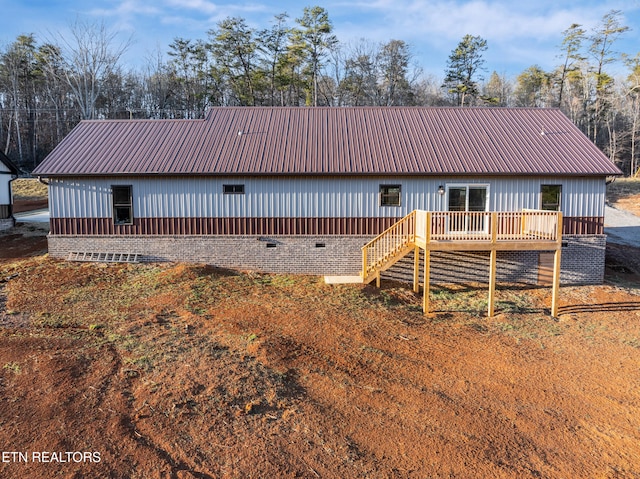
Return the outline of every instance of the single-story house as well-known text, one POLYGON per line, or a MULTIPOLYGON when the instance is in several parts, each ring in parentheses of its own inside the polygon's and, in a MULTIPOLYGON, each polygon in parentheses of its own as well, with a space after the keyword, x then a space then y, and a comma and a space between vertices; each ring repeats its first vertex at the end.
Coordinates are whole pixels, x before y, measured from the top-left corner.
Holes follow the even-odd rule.
MULTIPOLYGON (((74 253, 134 253, 146 261, 191 261, 238 269, 312 274, 357 275, 362 270, 362 245, 412 211, 490 211, 554 210, 562 212, 562 283, 601 283, 605 256, 604 214, 606 178, 621 173, 558 109, 384 107, 314 108, 221 107, 211 109, 203 120, 83 120, 32 173, 49 181, 50 224, 49 253, 62 259, 74 253)), ((432 260, 432 275, 443 282, 476 279, 487 271, 480 252, 438 252, 432 260)), ((501 251, 498 257, 498 280, 537 283, 543 253, 536 251, 501 251)))
POLYGON ((18 169, 9 159, 4 153, 0 152, 0 230, 11 228, 15 224, 15 220, 13 216, 12 201, 12 194, 11 183, 18 175, 18 169))

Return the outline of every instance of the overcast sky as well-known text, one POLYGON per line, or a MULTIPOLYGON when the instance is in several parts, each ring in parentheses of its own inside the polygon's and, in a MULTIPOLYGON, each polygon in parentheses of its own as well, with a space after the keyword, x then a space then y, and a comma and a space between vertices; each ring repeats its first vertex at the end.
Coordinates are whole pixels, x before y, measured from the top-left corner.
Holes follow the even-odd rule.
POLYGON ((109 29, 120 32, 123 39, 133 34, 133 43, 123 60, 126 65, 138 67, 158 49, 165 54, 173 38, 206 39, 206 32, 227 16, 243 17, 251 27, 268 28, 275 14, 289 13, 291 26, 301 16, 304 6, 320 5, 327 10, 339 40, 344 44, 362 38, 376 42, 398 39, 410 43, 417 62, 428 74, 443 77, 448 56, 465 34, 477 35, 487 40, 488 48, 484 55, 487 71, 514 76, 535 63, 548 71, 560 63, 557 57, 563 31, 575 22, 591 31, 610 10, 621 10, 624 15, 623 22, 632 29, 616 45, 616 50, 635 56, 640 50, 640 0, 475 0, 361 0, 353 2, 342 0, 302 3, 290 0, 275 2, 258 0, 231 3, 203 0, 0 0, 3 21, 0 30, 0 44, 7 45, 20 34, 34 33, 39 42, 66 31, 76 19, 84 21, 103 21, 109 29))

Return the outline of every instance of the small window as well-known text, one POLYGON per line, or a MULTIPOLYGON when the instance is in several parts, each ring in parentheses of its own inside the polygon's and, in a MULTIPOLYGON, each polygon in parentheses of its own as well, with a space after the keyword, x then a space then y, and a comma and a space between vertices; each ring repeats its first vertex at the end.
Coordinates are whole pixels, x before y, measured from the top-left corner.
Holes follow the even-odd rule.
POLYGON ((401 185, 380 185, 380 206, 401 206, 401 185))
POLYGON ((541 185, 541 209, 549 211, 560 211, 561 201, 561 192, 562 188, 561 185, 541 185))
POLYGON ((223 190, 224 194, 243 194, 245 193, 244 184, 226 184, 224 185, 223 186, 223 190))
POLYGON ((133 224, 132 190, 132 186, 129 185, 125 186, 112 186, 113 216, 114 225, 122 225, 133 224))

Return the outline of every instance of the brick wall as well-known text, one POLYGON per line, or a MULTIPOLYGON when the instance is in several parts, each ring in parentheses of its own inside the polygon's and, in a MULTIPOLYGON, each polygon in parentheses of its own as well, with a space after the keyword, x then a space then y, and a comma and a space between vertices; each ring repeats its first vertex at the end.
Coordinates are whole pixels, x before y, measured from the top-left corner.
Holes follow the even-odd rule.
POLYGON ((603 282, 604 278, 606 239, 606 235, 570 236, 565 235, 563 238, 564 245, 562 251, 562 263, 561 284, 599 284, 603 282))
MULTIPOLYGON (((341 275, 357 275, 361 269, 361 247, 371 238, 367 236, 125 236, 75 236, 49 235, 49 252, 52 257, 66 258, 71 251, 88 252, 127 252, 143 254, 145 261, 177 261, 205 263, 227 268, 285 273, 341 275)), ((606 237, 602 235, 565 236, 562 257, 561 284, 599 284, 603 281, 606 237)), ((432 271, 431 280, 435 283, 449 283, 474 281, 487 282, 489 273, 489 252, 433 252, 431 265, 432 271)), ((538 267, 539 251, 502 251, 497 254, 497 282, 536 284, 538 280, 538 267)), ((411 281, 413 268, 413 252, 383 275, 383 277, 411 281)))
POLYGON ((64 258, 72 251, 85 252, 127 252, 143 254, 145 261, 178 261, 204 263, 226 268, 263 271, 281 273, 288 272, 304 274, 351 275, 357 274, 361 269, 362 256, 360 248, 371 238, 362 236, 162 236, 70 236, 50 235, 48 239, 50 256, 64 258))

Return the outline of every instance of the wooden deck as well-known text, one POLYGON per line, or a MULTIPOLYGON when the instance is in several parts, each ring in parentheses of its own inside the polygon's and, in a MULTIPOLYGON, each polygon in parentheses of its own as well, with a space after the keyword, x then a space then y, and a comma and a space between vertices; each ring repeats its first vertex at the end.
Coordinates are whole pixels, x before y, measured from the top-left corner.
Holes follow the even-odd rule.
MULTIPOLYGON (((425 252, 425 277, 423 310, 426 314, 429 310, 429 289, 430 251, 490 251, 489 317, 494 315, 494 299, 496 268, 496 252, 521 250, 554 251, 553 295, 551 312, 552 316, 557 316, 557 297, 559 286, 561 245, 562 245, 562 213, 537 210, 525 210, 517 212, 438 212, 415 210, 393 225, 362 248, 363 260, 362 279, 367 284, 375 279, 379 287, 381 272, 387 270, 408 253, 422 248, 425 252)), ((414 268, 414 291, 418 291, 419 266, 417 253, 414 268)))

